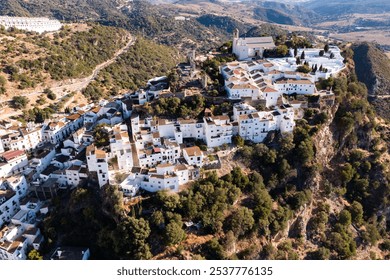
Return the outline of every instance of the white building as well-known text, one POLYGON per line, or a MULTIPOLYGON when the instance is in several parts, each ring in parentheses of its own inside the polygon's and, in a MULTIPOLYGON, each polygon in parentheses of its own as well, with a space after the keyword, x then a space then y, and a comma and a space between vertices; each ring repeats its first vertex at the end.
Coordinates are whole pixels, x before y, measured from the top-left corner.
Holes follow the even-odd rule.
POLYGON ((205 113, 204 121, 205 135, 205 141, 208 147, 216 147, 220 146, 224 144, 229 144, 232 142, 233 130, 233 126, 228 116, 214 116, 210 113, 205 113))
POLYGON ((245 61, 228 63, 221 67, 220 71, 225 80, 225 88, 230 99, 235 100, 240 100, 246 98, 253 100, 262 100, 268 108, 276 106, 278 98, 285 94, 305 94, 309 95, 317 92, 314 81, 315 77, 303 73, 288 71, 284 72, 274 69, 279 67, 274 63, 262 60, 256 61, 245 61))
POLYGON ((27 253, 28 241, 26 237, 20 236, 20 231, 21 231, 20 227, 14 226, 10 228, 9 227, 5 227, 0 230, 0 260, 27 260, 27 253))
POLYGON ((249 37, 239 38, 239 32, 236 28, 233 35, 233 52, 237 57, 238 60, 244 60, 256 58, 263 57, 264 51, 266 49, 271 49, 275 48, 274 41, 272 37, 249 37))
POLYGON ((254 112, 251 106, 244 104, 237 104, 234 113, 234 119, 238 122, 239 130, 239 134, 244 140, 248 140, 257 143, 263 142, 270 131, 280 131, 283 133, 292 133, 295 126, 294 115, 294 108, 288 104, 282 105, 274 111, 268 111, 254 112))
POLYGON ((17 150, 15 151, 8 151, 1 154, 0 155, 0 178, 5 177, 11 176, 13 174, 19 173, 26 169, 28 164, 27 154, 23 151, 17 150))
POLYGON ((7 29, 12 28, 16 28, 21 30, 30 31, 41 33, 48 32, 52 32, 60 30, 62 28, 62 24, 57 20, 50 20, 49 18, 19 17, 0 16, 0 25, 4 26, 6 30, 7 29))
POLYGON ((84 180, 88 178, 88 172, 87 168, 83 166, 73 165, 65 170, 66 178, 66 182, 68 186, 71 186, 71 188, 76 187, 80 184, 82 180, 84 180))
POLYGON ((141 188, 150 192, 154 192, 166 190, 178 192, 180 186, 194 180, 199 178, 200 174, 199 168, 182 164, 175 165, 167 163, 157 165, 155 169, 143 169, 136 167, 133 168, 129 176, 120 184, 120 188, 125 196, 135 196, 139 189, 141 188))
POLYGON ((23 150, 30 151, 36 148, 41 145, 43 141, 42 138, 42 126, 36 126, 31 123, 29 123, 27 127, 22 127, 9 133, 1 137, 1 142, 5 149, 10 150, 23 150))
POLYGON ((274 87, 281 93, 290 95, 293 94, 298 94, 311 95, 317 92, 315 84, 309 80, 301 79, 303 80, 293 79, 282 79, 274 82, 274 87))
POLYGON ((73 114, 61 119, 57 121, 50 121, 43 131, 43 140, 49 142, 53 144, 57 144, 61 143, 68 137, 73 133, 78 130, 83 126, 84 122, 84 116, 78 113, 73 114))
POLYGON ((111 158, 116 158, 117 165, 119 170, 130 171, 133 166, 133 160, 131 147, 130 138, 128 134, 128 130, 127 125, 119 125, 114 127, 112 133, 113 134, 110 140, 111 158))
POLYGON ((185 139, 187 138, 201 140, 205 140, 204 131, 204 122, 193 119, 184 119, 180 118, 176 121, 180 124, 180 130, 182 134, 182 138, 185 139))
POLYGON ((27 193, 28 185, 26 180, 24 176, 17 176, 15 177, 11 177, 6 180, 0 181, 0 227, 5 223, 9 222, 13 216, 19 208, 20 203, 20 199, 24 197, 27 193))
POLYGON ((186 161, 187 161, 188 165, 196 166, 198 167, 202 167, 203 165, 203 161, 204 157, 203 153, 198 146, 193 146, 195 147, 184 148, 183 151, 183 156, 186 161))
POLYGON ((179 179, 175 171, 175 166, 171 164, 161 164, 157 165, 155 171, 150 171, 147 179, 141 182, 141 187, 146 190, 150 192, 154 192, 162 190, 169 190, 177 192, 179 189, 179 179))
POLYGON ((50 147, 50 148, 45 149, 30 161, 29 166, 29 168, 33 169, 35 172, 35 174, 33 178, 34 180, 39 177, 40 174, 48 167, 55 156, 55 151, 54 147, 50 147))
POLYGON ((86 152, 87 161, 88 167, 89 172, 96 172, 98 180, 99 186, 102 187, 107 184, 109 183, 109 179, 108 156, 106 152, 102 150, 98 149, 92 144, 92 145, 88 146, 86 152))

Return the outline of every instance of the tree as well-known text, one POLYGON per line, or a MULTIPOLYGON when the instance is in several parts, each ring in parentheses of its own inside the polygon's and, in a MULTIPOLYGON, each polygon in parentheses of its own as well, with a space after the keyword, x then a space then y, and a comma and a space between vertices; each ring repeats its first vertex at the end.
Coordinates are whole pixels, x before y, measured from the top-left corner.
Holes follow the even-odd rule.
POLYGON ((351 212, 352 222, 357 225, 361 225, 363 221, 363 208, 361 204, 359 202, 355 201, 354 201, 349 208, 350 214, 351 212))
POLYGON ((299 65, 301 64, 301 60, 300 57, 296 57, 296 64, 299 65))
POLYGON ((29 103, 29 99, 27 97, 23 96, 14 96, 12 100, 14 108, 17 109, 22 109, 26 108, 27 104, 29 103))
POLYGON ((173 221, 172 221, 166 226, 165 233, 165 240, 166 244, 171 245, 175 245, 179 243, 184 240, 185 240, 186 236, 186 234, 181 225, 173 221))
POLYGON ((318 250, 311 252, 308 255, 308 259, 313 260, 328 260, 330 257, 330 250, 328 248, 320 247, 318 250))
POLYGON ((219 242, 217 238, 214 238, 204 244, 202 252, 203 251, 206 258, 206 259, 211 260, 221 260, 225 259, 226 254, 224 250, 222 245, 219 242))
POLYGON ((369 224, 366 226, 366 230, 362 238, 372 246, 375 246, 377 243, 379 239, 380 241, 381 236, 375 224, 369 224))
POLYGON ((302 61, 303 60, 305 59, 305 51, 303 51, 300 57, 302 61))
POLYGON ((243 147, 244 145, 244 140, 241 136, 237 135, 233 136, 232 140, 235 145, 239 147, 243 147))
POLYGON ((329 52, 329 46, 327 43, 324 47, 324 50, 326 53, 329 52))
POLYGON ((294 47, 294 57, 297 57, 298 53, 298 51, 297 47, 294 47))
POLYGON ((335 56, 334 53, 331 53, 330 55, 330 59, 334 59, 335 56))
POLYGON ((303 65, 299 66, 297 69, 297 72, 306 73, 306 74, 311 72, 311 68, 309 66, 305 65, 301 66, 303 65))
POLYGON ((34 249, 32 250, 28 253, 28 260, 43 260, 43 258, 37 250, 34 249))
POLYGON ((320 50, 319 55, 321 57, 323 57, 325 52, 323 51, 325 50, 320 50))
POLYGON ((285 45, 279 45, 276 50, 277 55, 281 57, 285 57, 288 54, 289 50, 287 46, 285 45))
POLYGON ((232 232, 236 235, 234 236, 240 237, 244 235, 252 229, 254 225, 254 221, 253 214, 252 210, 249 209, 245 207, 241 207, 233 213, 228 221, 228 229, 234 231, 232 232))
POLYGON ((96 126, 93 132, 94 142, 97 147, 101 147, 106 146, 109 144, 109 133, 107 129, 105 128, 106 126, 106 124, 100 124, 96 126))
POLYGON ((336 251, 341 259, 346 259, 350 258, 356 254, 356 244, 352 237, 345 233, 333 232, 331 232, 328 241, 329 247, 330 247, 336 251))
POLYGON ((124 209, 123 194, 116 185, 110 185, 103 188, 102 188, 101 192, 102 206, 102 210, 110 216, 113 217, 116 222, 120 221, 124 213, 124 209))
POLYGON ((165 222, 164 214, 160 211, 159 210, 154 212, 153 213, 151 216, 150 221, 153 226, 157 228, 162 228, 164 226, 165 222))
POLYGON ((147 259, 151 258, 151 254, 147 240, 151 232, 148 222, 143 219, 144 218, 137 219, 133 217, 127 217, 118 225, 114 232, 112 237, 113 245, 113 249, 116 254, 127 259, 147 259))
POLYGON ((163 210, 166 211, 173 211, 180 206, 180 196, 174 193, 170 193, 166 191, 158 191, 156 195, 156 205, 160 205, 163 210))
POLYGON ((56 95, 51 89, 47 88, 42 91, 45 93, 50 100, 56 100, 57 96, 56 98, 56 95))
POLYGON ((299 160, 304 164, 311 162, 313 159, 315 154, 312 141, 309 137, 305 140, 300 142, 296 149, 296 152, 299 160))
POLYGON ((346 186, 353 178, 356 171, 351 164, 347 163, 342 167, 342 169, 340 175, 341 183, 342 181, 343 186, 346 186))
POLYGON ((347 226, 351 225, 352 221, 351 213, 348 210, 344 209, 339 214, 339 223, 345 227, 349 227, 347 226))
POLYGON ((5 78, 2 76, 0 76, 0 94, 2 94, 6 93, 6 89, 5 86, 7 82, 5 78))

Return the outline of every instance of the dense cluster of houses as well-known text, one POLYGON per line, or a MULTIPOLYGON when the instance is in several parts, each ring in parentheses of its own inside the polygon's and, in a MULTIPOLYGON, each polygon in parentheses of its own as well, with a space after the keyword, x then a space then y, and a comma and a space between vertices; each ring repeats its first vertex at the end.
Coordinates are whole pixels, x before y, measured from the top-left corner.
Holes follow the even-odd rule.
POLYGON ((231 62, 221 67, 220 71, 225 81, 225 88, 230 99, 235 100, 247 98, 254 100, 263 100, 267 107, 275 106, 279 97, 284 94, 300 94, 309 95, 318 94, 314 83, 320 79, 326 79, 335 75, 345 68, 344 59, 341 54, 340 49, 336 46, 330 46, 327 52, 318 48, 290 49, 289 57, 264 59, 264 50, 276 48, 272 37, 240 37, 237 29, 233 35, 233 52, 236 56, 238 61, 231 62), (297 72, 298 65, 296 57, 299 57, 302 64, 306 63, 310 67, 316 70, 309 74, 297 72))
MULTIPOLYGON (((96 104, 79 104, 68 114, 58 114, 53 119, 40 124, 3 120, 0 124, 0 259, 26 259, 28 249, 39 249, 44 239, 37 225, 48 211, 47 204, 42 202, 54 197, 62 190, 70 190, 91 181, 102 187, 108 184, 118 184, 125 196, 134 197, 141 189, 151 192, 163 190, 178 191, 180 187, 200 177, 201 171, 211 161, 204 151, 231 144, 233 136, 239 136, 245 140, 257 143, 263 142, 269 132, 293 133, 298 110, 304 105, 301 101, 290 102, 283 96, 292 94, 305 95, 333 96, 331 91, 317 92, 315 85, 318 76, 291 71, 284 63, 290 64, 288 57, 284 61, 256 59, 269 47, 275 47, 271 38, 239 38, 235 33, 234 50, 242 60, 228 63, 220 68, 228 96, 233 102, 233 114, 214 115, 211 109, 205 109, 202 119, 179 118, 171 119, 139 115, 134 108, 170 93, 166 76, 150 80, 146 88, 110 101, 103 100, 96 104), (103 133, 107 139, 102 143, 96 139, 96 131, 103 133)), ((69 255, 84 259, 89 257, 89 249, 61 248, 53 254, 52 259, 63 259, 69 255)), ((332 48, 332 59, 339 59, 337 50, 332 48)), ((305 50, 309 58, 312 52, 305 50)))

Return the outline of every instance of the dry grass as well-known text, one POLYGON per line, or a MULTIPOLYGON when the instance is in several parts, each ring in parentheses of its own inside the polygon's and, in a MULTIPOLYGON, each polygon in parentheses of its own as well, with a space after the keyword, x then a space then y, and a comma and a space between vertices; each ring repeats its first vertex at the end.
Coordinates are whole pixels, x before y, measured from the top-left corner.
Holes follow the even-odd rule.
POLYGON ((336 26, 339 27, 344 27, 351 26, 355 25, 357 20, 361 20, 362 19, 367 20, 371 20, 381 22, 385 22, 390 19, 390 13, 384 13, 382 14, 353 14, 346 16, 340 17, 340 19, 336 21, 326 21, 318 24, 315 26, 322 28, 327 28, 336 26))
POLYGON ((367 31, 354 32, 346 33, 331 33, 329 37, 345 41, 354 42, 362 42, 366 41, 371 42, 375 42, 382 45, 390 45, 390 31, 378 30, 371 30, 367 31))

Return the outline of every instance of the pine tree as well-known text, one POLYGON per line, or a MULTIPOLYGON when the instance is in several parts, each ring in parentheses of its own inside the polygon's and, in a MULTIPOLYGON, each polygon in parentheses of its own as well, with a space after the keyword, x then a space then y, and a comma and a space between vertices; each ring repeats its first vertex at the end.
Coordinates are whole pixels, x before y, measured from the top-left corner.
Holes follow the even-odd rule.
POLYGON ((294 57, 297 57, 298 53, 298 51, 297 47, 294 47, 294 57))
POLYGON ((324 51, 327 53, 329 50, 329 46, 327 43, 324 48, 324 51))
POLYGON ((303 51, 301 55, 301 59, 305 59, 305 52, 303 51))

